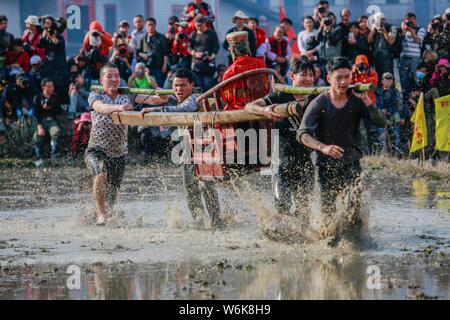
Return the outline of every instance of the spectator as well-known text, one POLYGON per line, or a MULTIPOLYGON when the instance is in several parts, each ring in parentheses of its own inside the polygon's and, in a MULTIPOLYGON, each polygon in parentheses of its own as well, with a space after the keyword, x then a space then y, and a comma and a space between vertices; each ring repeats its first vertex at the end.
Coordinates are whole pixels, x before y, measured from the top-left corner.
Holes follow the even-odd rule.
POLYGON ((215 61, 216 55, 219 49, 219 41, 215 31, 206 27, 206 18, 200 15, 195 18, 195 26, 196 30, 190 35, 189 47, 189 51, 193 57, 192 62, 192 68, 196 81, 197 86, 201 87, 205 91, 211 89, 214 83, 214 75, 216 70, 215 65, 215 61))
POLYGON ((190 68, 191 64, 191 56, 189 52, 189 36, 187 26, 185 22, 181 22, 176 24, 176 33, 174 39, 172 43, 170 54, 169 61, 171 72, 175 72, 178 68, 190 68))
POLYGON ((254 17, 250 17, 249 20, 248 24, 248 28, 252 30, 254 34, 256 41, 256 57, 264 57, 267 50, 266 37, 266 33, 264 29, 259 28, 259 22, 258 18, 254 17))
POLYGON ((43 59, 40 71, 43 78, 50 78, 52 81, 61 103, 65 104, 69 104, 68 90, 68 86, 70 82, 69 73, 66 57, 65 39, 57 30, 58 28, 55 22, 51 21, 49 26, 47 25, 44 29, 38 42, 38 48, 42 48, 45 49, 45 58, 43 59))
POLYGON ((328 18, 328 14, 330 13, 329 9, 329 5, 328 1, 324 0, 320 0, 317 5, 314 9, 313 19, 314 21, 314 29, 318 30, 322 24, 324 19, 328 18))
POLYGON ((408 116, 403 107, 402 97, 399 91, 395 88, 393 75, 389 73, 385 73, 382 77, 382 86, 377 88, 376 93, 377 107, 385 113, 388 124, 386 128, 376 128, 377 136, 377 141, 381 148, 381 152, 386 154, 388 150, 386 140, 389 134, 390 147, 396 156, 400 158, 402 154, 402 150, 400 134, 400 125, 404 125, 408 116))
POLYGON ((55 161, 58 151, 58 146, 61 130, 58 122, 58 118, 62 113, 61 106, 52 81, 47 78, 42 80, 42 93, 36 96, 34 100, 36 107, 37 130, 34 135, 36 156, 37 158, 36 166, 40 166, 42 162, 44 144, 47 136, 50 136, 51 154, 51 159, 55 161))
POLYGON ((433 71, 428 68, 431 66, 424 62, 423 62, 418 65, 415 75, 414 81, 414 85, 415 87, 419 87, 422 92, 426 92, 430 89, 431 81, 431 75, 433 71))
POLYGON ((443 19, 445 23, 445 28, 446 32, 450 32, 450 7, 446 9, 443 16, 443 19))
POLYGON ((7 32, 8 22, 8 18, 4 15, 0 15, 0 80, 5 80, 6 78, 6 53, 12 43, 14 39, 13 35, 11 33, 7 32))
POLYGON ((214 29, 213 25, 215 18, 213 14, 212 10, 209 4, 204 2, 201 0, 195 0, 189 3, 184 7, 183 11, 183 15, 182 17, 184 21, 188 22, 189 34, 195 31, 195 22, 194 20, 197 15, 202 14, 206 19, 206 24, 207 28, 214 29))
POLYGON ((132 58, 132 53, 129 52, 127 44, 119 41, 120 42, 116 42, 116 46, 111 57, 110 62, 115 64, 119 70, 119 72, 121 79, 121 86, 125 86, 128 79, 132 73, 132 68, 130 63, 132 58))
POLYGON ((431 22, 428 27, 428 31, 423 41, 423 44, 425 48, 435 51, 439 57, 449 57, 450 37, 449 39, 450 34, 449 32, 445 32, 442 18, 439 16, 435 16, 431 22))
POLYGON ((314 87, 319 87, 326 86, 326 84, 325 80, 322 79, 322 70, 320 66, 315 65, 314 68, 314 73, 315 71, 314 78, 314 87))
POLYGON ((83 46, 84 51, 85 49, 85 55, 88 61, 87 66, 86 75, 87 85, 90 86, 92 81, 97 84, 100 77, 100 70, 103 65, 108 62, 109 51, 112 44, 112 37, 108 32, 104 32, 101 24, 97 21, 93 21, 90 25, 89 30, 84 39, 83 46))
POLYGON ((351 13, 349 9, 347 8, 343 8, 340 13, 341 21, 338 25, 342 30, 343 37, 342 50, 342 55, 348 57, 348 43, 348 38, 350 30, 350 26, 351 22, 350 21, 351 17, 351 13))
POLYGON ((298 46, 302 55, 308 57, 309 61, 318 61, 318 53, 322 44, 316 40, 318 31, 314 29, 314 21, 312 16, 306 16, 303 20, 303 25, 305 30, 301 31, 298 35, 298 46))
POLYGON ((11 45, 11 49, 7 52, 6 57, 7 57, 6 61, 8 72, 10 77, 14 78, 18 74, 22 73, 26 73, 29 71, 30 67, 29 61, 30 59, 27 52, 25 52, 22 41, 21 39, 14 39, 11 45))
POLYGON ((175 38, 176 32, 177 34, 179 20, 177 16, 170 16, 168 20, 168 30, 165 34, 165 36, 169 43, 169 48, 171 48, 173 44, 173 42, 175 38))
POLYGON ((137 63, 135 67, 135 71, 130 77, 128 81, 128 86, 132 88, 148 89, 153 88, 151 89, 155 89, 157 88, 157 84, 155 78, 150 75, 150 70, 142 63, 137 63))
POLYGON ((284 28, 285 32, 285 38, 288 42, 289 46, 292 48, 293 45, 297 40, 296 34, 293 31, 293 21, 290 19, 286 17, 280 21, 280 26, 282 26, 284 28), (289 32, 292 28, 292 32, 293 36, 290 40, 289 32))
POLYGON ((85 112, 89 112, 89 105, 88 103, 89 91, 85 90, 84 87, 85 81, 82 75, 77 75, 73 80, 69 87, 70 104, 69 111, 71 115, 79 114, 85 112))
MULTIPOLYGON (((239 10, 233 15, 232 22, 235 26, 234 27, 228 30, 226 34, 233 33, 231 32, 245 31, 249 33, 249 35, 248 39, 251 53, 254 58, 256 55, 256 39, 254 34, 251 29, 247 28, 245 25, 248 21, 249 17, 243 12, 239 10)), ((226 38, 223 44, 223 48, 227 51, 229 51, 229 44, 226 38)), ((231 55, 229 55, 229 64, 231 64, 232 60, 231 55)))
POLYGON ((415 13, 407 13, 401 26, 403 37, 403 50, 400 57, 398 66, 404 102, 408 99, 411 86, 413 85, 414 74, 421 59, 422 52, 421 51, 422 41, 424 40, 426 33, 424 28, 417 26, 415 13))
POLYGON ((371 32, 368 37, 368 42, 372 48, 372 55, 374 64, 377 74, 383 74, 387 72, 394 75, 393 61, 394 57, 394 45, 398 30, 389 24, 382 13, 376 13, 374 19, 376 20, 372 24, 371 32))
POLYGON ((370 62, 371 53, 367 39, 364 35, 360 34, 359 24, 356 22, 351 22, 349 32, 347 39, 343 41, 347 43, 346 54, 347 58, 353 63, 358 55, 364 55, 368 57, 370 62))
MULTIPOLYGON (((376 87, 378 84, 378 76, 375 70, 371 69, 367 56, 361 55, 356 57, 355 62, 352 68, 352 75, 351 84, 361 83, 366 84, 371 84, 376 87)), ((369 154, 373 154, 373 146, 375 141, 376 133, 376 129, 370 121, 366 119, 363 122, 366 131, 367 145, 369 154)), ((366 93, 368 97, 372 101, 373 105, 376 105, 376 97, 374 91, 370 91, 366 93)))
POLYGON ((26 29, 22 37, 23 44, 29 56, 39 55, 42 60, 44 60, 46 54, 45 52, 45 48, 39 48, 38 43, 41 38, 41 34, 43 29, 40 25, 39 18, 36 16, 29 16, 25 21, 26 25, 26 29))
POLYGON ((275 29, 272 37, 267 40, 268 48, 266 54, 267 61, 267 65, 271 66, 275 61, 281 68, 280 72, 283 78, 286 77, 287 69, 288 71, 288 66, 291 55, 291 50, 288 41, 284 38, 285 34, 284 28, 278 25, 275 29))
POLYGON ((133 39, 131 35, 129 33, 129 23, 125 20, 124 20, 119 23, 118 27, 118 31, 114 33, 112 46, 113 48, 124 47, 126 48, 129 58, 129 62, 131 63, 133 56, 135 48, 133 45, 133 39))
POLYGON ((85 151, 87 148, 89 142, 90 132, 92 127, 91 120, 91 116, 90 112, 81 113, 81 117, 76 119, 74 122, 75 128, 72 140, 70 147, 71 154, 73 159, 77 159, 79 156, 83 156, 85 151))
POLYGON ((27 75, 29 80, 31 93, 34 96, 41 92, 41 82, 43 78, 41 74, 40 70, 42 63, 42 62, 41 58, 37 55, 36 55, 30 58, 30 70, 27 75))
POLYGON ((440 59, 435 67, 435 71, 432 76, 431 81, 431 86, 433 90, 429 95, 434 99, 445 96, 450 94, 450 78, 449 80, 450 72, 450 64, 447 58, 440 59))
POLYGON ((28 115, 33 116, 34 112, 33 96, 30 87, 30 83, 27 76, 24 74, 17 74, 14 82, 10 83, 6 89, 6 100, 12 108, 9 113, 9 119, 14 121, 24 116, 24 111, 28 113, 28 115))
POLYGON ((329 60, 334 57, 337 57, 341 55, 343 38, 343 32, 342 28, 338 26, 336 27, 333 26, 333 18, 328 17, 321 20, 321 24, 317 36, 317 41, 321 44, 319 54, 320 61, 322 68, 322 73, 325 77, 326 73, 326 65, 329 60))
POLYGON ((163 87, 166 75, 168 71, 168 60, 169 50, 167 41, 164 35, 157 32, 156 27, 156 20, 153 18, 147 18, 146 23, 147 33, 140 43, 137 52, 138 61, 144 63, 149 68, 150 72, 155 78, 158 84, 158 86, 163 87))
POLYGON ((359 34, 367 38, 368 38, 369 35, 371 31, 368 26, 368 17, 365 15, 361 15, 358 19, 359 30, 359 34))
MULTIPOLYGON (((135 28, 131 33, 132 41, 132 45, 135 53, 142 39, 145 37, 146 33, 144 21, 144 17, 141 15, 136 15, 133 20, 133 23, 135 28)), ((136 54, 135 57, 136 59, 136 54)))

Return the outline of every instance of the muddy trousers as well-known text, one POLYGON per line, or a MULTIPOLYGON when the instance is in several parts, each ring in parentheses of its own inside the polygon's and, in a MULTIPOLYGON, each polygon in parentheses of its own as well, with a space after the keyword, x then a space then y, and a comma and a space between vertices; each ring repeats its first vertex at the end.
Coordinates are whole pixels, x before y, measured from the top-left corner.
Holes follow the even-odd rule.
POLYGON ((183 182, 186 193, 188 205, 189 208, 194 220, 201 219, 201 217, 205 216, 205 208, 202 201, 202 196, 205 201, 206 209, 212 220, 213 225, 220 223, 220 210, 218 194, 213 181, 200 181, 195 175, 195 168, 193 164, 182 165, 182 170, 183 182))
POLYGON ((116 201, 118 192, 120 188, 123 178, 125 170, 126 161, 125 156, 117 158, 112 158, 107 156, 103 151, 95 149, 88 149, 85 154, 85 163, 90 174, 94 177, 102 173, 107 173, 107 178, 106 201, 108 209, 112 209, 114 204, 116 201))
POLYGON ((274 204, 279 214, 290 214, 291 207, 295 204, 295 215, 300 216, 305 219, 305 221, 309 220, 311 204, 311 199, 314 187, 314 168, 309 158, 304 159, 297 159, 293 160, 291 165, 281 166, 278 171, 272 177, 272 181, 274 192, 274 204))
POLYGON ((330 160, 316 165, 316 167, 321 202, 321 214, 331 218, 336 211, 336 197, 345 189, 352 186, 361 175, 361 167, 359 161, 351 163, 340 161, 330 160))
POLYGON ((58 148, 61 132, 60 128, 55 120, 42 120, 42 124, 44 128, 46 133, 45 137, 38 136, 37 132, 34 133, 35 151, 37 159, 42 159, 43 154, 43 150, 46 139, 48 136, 50 139, 51 151, 51 155, 52 161, 57 156, 58 148))

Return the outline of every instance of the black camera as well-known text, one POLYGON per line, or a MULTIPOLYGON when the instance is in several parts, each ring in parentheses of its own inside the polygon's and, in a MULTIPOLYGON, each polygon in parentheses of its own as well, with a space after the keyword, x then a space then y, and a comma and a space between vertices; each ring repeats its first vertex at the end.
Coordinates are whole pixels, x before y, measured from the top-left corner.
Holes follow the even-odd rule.
POLYGON ((48 29, 48 33, 50 36, 54 36, 56 34, 56 30, 52 29, 54 28, 50 28, 48 29))
POLYGON ((28 78, 23 76, 24 77, 19 77, 18 79, 18 83, 21 87, 26 88, 28 87, 30 83, 29 82, 28 78))
POLYGON ((100 33, 96 31, 93 31, 92 34, 93 37, 99 37, 100 35, 100 33))
POLYGON ((432 30, 438 30, 440 32, 444 31, 443 30, 443 26, 438 22, 434 23, 432 25, 432 30))
POLYGON ((118 38, 121 39, 126 39, 127 37, 125 33, 123 32, 119 32, 118 34, 118 38))
POLYGON ((361 73, 366 72, 368 70, 368 66, 366 64, 362 63, 357 65, 356 66, 357 70, 361 73))
POLYGON ((186 35, 183 33, 179 33, 178 35, 178 39, 183 40, 181 39, 185 39, 186 35))
POLYGON ((414 24, 410 21, 408 21, 404 24, 409 28, 410 28, 414 27, 414 24))
POLYGON ((319 13, 322 14, 326 12, 326 8, 324 7, 319 7, 318 10, 319 13))
POLYGON ((329 26, 331 26, 333 22, 332 21, 330 18, 326 18, 325 20, 324 18, 324 25, 328 27, 329 26))
POLYGON ((447 23, 450 23, 450 13, 446 14, 446 17, 447 23))
POLYGON ((122 57, 123 56, 127 55, 128 51, 127 48, 123 48, 123 47, 119 49, 119 53, 122 57))
POLYGON ((75 82, 74 85, 75 88, 78 92, 81 88, 81 87, 79 83, 77 82, 75 82))

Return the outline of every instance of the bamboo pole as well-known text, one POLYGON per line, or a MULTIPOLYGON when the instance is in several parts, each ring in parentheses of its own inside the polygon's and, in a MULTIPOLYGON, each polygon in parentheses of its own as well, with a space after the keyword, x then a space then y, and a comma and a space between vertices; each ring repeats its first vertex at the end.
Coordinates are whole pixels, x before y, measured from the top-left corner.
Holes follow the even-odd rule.
MULTIPOLYGON (((143 89, 135 88, 121 87, 118 89, 120 94, 134 94, 155 95, 173 95, 174 91, 172 90, 160 89, 143 89)), ((91 92, 104 93, 104 91, 103 86, 99 85, 92 85, 90 89, 91 92)))
MULTIPOLYGON (((329 90, 331 87, 296 87, 285 85, 279 84, 275 84, 274 91, 298 95, 320 94, 329 90)), ((372 91, 376 88, 371 84, 357 84, 349 86, 349 89, 352 89, 359 93, 367 91, 372 91)))
POLYGON ((195 122, 200 122, 205 125, 225 124, 229 124, 252 121, 268 120, 265 116, 251 113, 245 110, 235 110, 237 111, 211 112, 173 112, 169 113, 161 112, 153 112, 145 114, 144 119, 141 118, 139 112, 127 112, 113 113, 112 116, 114 123, 119 124, 123 124, 135 126, 180 126, 193 127, 195 122))

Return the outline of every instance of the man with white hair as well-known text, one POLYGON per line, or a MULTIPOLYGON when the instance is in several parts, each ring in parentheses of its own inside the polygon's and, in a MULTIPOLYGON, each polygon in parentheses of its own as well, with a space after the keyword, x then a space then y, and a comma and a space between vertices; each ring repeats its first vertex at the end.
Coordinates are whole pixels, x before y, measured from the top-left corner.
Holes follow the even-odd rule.
MULTIPOLYGON (((238 10, 233 16, 232 21, 235 26, 227 31, 227 35, 234 32, 245 31, 248 33, 248 41, 252 57, 256 57, 256 39, 253 31, 246 26, 246 24, 249 20, 249 17, 242 11, 238 10)), ((223 44, 223 48, 227 51, 229 51, 229 44, 226 38, 223 44)), ((230 54, 229 59, 230 65, 232 60, 232 59, 230 54)))

